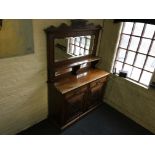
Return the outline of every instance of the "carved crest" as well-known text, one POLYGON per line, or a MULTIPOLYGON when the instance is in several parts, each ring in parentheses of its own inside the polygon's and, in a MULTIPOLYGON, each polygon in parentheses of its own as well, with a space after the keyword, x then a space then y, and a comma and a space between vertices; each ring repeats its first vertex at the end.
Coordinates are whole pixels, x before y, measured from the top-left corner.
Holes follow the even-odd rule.
POLYGON ((87 20, 79 19, 74 19, 76 20, 71 20, 71 24, 69 25, 68 25, 64 23, 63 23, 57 27, 55 26, 51 26, 45 29, 45 32, 57 32, 55 31, 59 32, 64 31, 79 30, 77 29, 81 30, 79 29, 85 30, 90 29, 88 30, 92 29, 91 30, 101 29, 101 26, 99 25, 94 25, 93 23, 87 24, 88 21, 87 20))

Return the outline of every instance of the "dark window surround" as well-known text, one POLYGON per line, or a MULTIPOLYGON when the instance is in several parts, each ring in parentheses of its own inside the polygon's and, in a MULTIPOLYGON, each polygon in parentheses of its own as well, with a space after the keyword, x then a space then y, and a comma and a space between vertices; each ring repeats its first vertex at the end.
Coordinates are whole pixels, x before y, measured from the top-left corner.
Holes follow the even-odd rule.
POLYGON ((114 23, 125 22, 137 22, 142 23, 151 24, 155 25, 155 19, 114 19, 114 23))

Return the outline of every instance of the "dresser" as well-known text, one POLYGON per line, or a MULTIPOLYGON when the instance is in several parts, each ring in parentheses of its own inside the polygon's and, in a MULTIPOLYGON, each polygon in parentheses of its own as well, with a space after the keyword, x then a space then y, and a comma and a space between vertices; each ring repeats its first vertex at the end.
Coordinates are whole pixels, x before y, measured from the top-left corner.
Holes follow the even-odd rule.
POLYGON ((101 30, 101 26, 95 26, 92 24, 87 25, 87 24, 80 23, 80 25, 73 23, 69 26, 63 23, 58 27, 51 26, 45 30, 47 38, 47 56, 48 82, 48 116, 51 121, 58 127, 62 130, 77 121, 96 108, 101 105, 104 96, 104 92, 108 79, 109 73, 97 68, 96 65, 102 59, 96 55, 96 51, 98 43, 98 38, 101 30), (60 60, 56 60, 59 58, 60 55, 60 60), (74 48, 74 54, 72 48, 74 48), (75 51, 76 48, 79 51, 75 51), (55 53, 59 51, 59 54, 55 53))

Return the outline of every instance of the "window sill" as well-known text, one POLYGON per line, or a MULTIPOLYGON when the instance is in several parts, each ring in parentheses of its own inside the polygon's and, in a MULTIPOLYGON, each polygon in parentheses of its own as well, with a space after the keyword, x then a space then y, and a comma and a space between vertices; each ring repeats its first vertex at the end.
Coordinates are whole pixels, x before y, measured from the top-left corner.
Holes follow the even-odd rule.
POLYGON ((130 79, 121 77, 120 76, 116 74, 112 74, 112 77, 117 77, 126 81, 128 81, 134 84, 135 85, 142 87, 145 89, 149 89, 149 86, 145 86, 130 79))

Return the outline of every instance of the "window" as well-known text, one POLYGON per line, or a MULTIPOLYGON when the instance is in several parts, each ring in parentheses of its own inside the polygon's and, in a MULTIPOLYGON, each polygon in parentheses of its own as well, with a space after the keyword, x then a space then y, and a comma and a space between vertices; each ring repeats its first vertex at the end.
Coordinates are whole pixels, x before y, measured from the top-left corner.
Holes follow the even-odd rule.
POLYGON ((124 22, 122 28, 121 34, 120 35, 120 39, 114 63, 113 70, 118 74, 120 70, 126 71, 127 73, 127 78, 132 80, 143 85, 148 86, 150 82, 155 66, 155 25, 133 22, 124 22))
POLYGON ((67 51, 67 53, 73 56, 81 56, 88 55, 89 53, 90 50, 91 52, 91 46, 90 48, 91 42, 91 36, 80 36, 78 37, 72 37, 68 38, 68 47, 69 47, 67 51))

